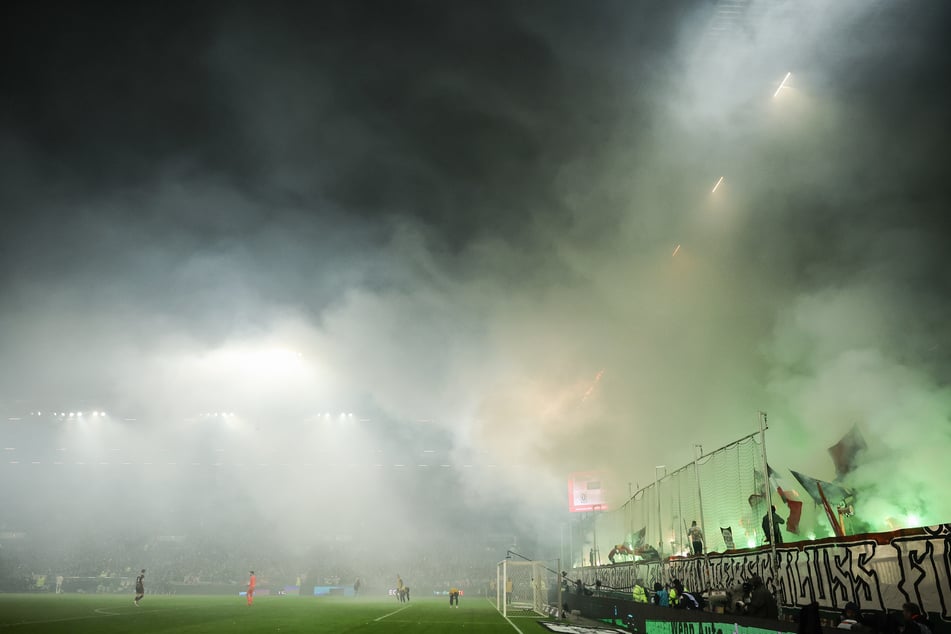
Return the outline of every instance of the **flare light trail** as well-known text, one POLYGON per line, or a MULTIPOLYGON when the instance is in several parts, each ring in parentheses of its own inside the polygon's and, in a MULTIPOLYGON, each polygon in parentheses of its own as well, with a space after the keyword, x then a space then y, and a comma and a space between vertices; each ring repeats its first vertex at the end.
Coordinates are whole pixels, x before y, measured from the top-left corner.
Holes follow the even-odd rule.
POLYGON ((592 393, 597 384, 600 380, 604 374, 604 370, 602 368, 597 374, 591 386, 587 389, 582 398, 583 403, 592 393))
POLYGON ((674 250, 672 254, 672 257, 677 255, 681 247, 681 246, 679 243, 674 250))
POLYGON ((775 92, 773 96, 774 97, 776 97, 784 87, 787 81, 791 75, 791 72, 787 72, 787 73, 779 86, 775 92))
POLYGON ((724 179, 724 178, 725 177, 721 176, 716 183, 714 187, 711 192, 711 193, 715 193, 724 179))

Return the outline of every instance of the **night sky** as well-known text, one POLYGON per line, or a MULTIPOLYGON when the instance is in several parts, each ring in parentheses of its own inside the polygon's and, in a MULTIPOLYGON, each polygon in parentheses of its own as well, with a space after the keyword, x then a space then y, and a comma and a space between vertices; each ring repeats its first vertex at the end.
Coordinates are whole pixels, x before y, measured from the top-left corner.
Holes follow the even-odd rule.
MULTIPOLYGON (((528 528, 565 517, 567 475, 577 470, 602 469, 618 495, 653 478, 655 463, 684 464, 700 442, 709 451, 757 429, 757 411, 769 411, 771 464, 834 478, 828 448, 856 424, 870 444, 849 484, 867 493, 869 519, 914 513, 932 522, 951 520, 951 501, 929 487, 951 479, 951 363, 948 155, 950 145, 951 5, 940 1, 750 2, 747 14, 719 29, 717 1, 358 2, 329 3, 5 3, 0 16, 0 402, 6 445, 46 458, 64 421, 30 421, 33 412, 107 410, 124 452, 147 443, 174 452, 209 432, 195 430, 202 412, 236 412, 248 435, 240 446, 302 461, 303 426, 321 412, 353 412, 368 440, 350 448, 362 477, 350 478, 353 519, 378 511, 385 487, 363 453, 438 451, 450 475, 406 474, 404 510, 386 512, 387 523, 424 512, 437 527, 448 513, 516 508, 528 528), (359 501, 371 489, 376 511, 359 501)), ((5 526, 29 527, 41 519, 27 499, 51 494, 47 483, 0 463, 23 487, 2 492, 5 526)), ((281 513, 297 502, 250 486, 242 503, 281 513)), ((119 501, 115 513, 146 513, 119 501)))

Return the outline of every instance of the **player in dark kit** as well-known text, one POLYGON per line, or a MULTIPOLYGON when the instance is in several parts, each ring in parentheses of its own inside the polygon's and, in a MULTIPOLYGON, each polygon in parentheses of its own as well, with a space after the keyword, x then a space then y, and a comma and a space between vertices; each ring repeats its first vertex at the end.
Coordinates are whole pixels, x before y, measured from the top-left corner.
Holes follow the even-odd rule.
POLYGON ((138 606, 140 605, 140 601, 144 596, 145 592, 144 587, 144 578, 146 570, 142 569, 140 573, 136 578, 135 583, 135 590, 136 594, 134 600, 134 605, 138 606))

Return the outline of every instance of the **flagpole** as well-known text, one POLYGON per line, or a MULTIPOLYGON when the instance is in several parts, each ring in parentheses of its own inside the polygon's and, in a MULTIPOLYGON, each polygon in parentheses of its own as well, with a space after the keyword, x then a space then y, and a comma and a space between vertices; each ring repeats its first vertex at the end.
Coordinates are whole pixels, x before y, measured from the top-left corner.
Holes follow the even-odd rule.
POLYGON ((661 512, 661 502, 659 484, 660 480, 658 477, 658 470, 662 468, 665 470, 665 478, 666 476, 666 465, 661 465, 659 466, 655 466, 655 490, 657 503, 658 523, 658 528, 659 532, 658 539, 658 553, 662 555, 663 551, 663 534, 661 512))
POLYGON ((765 432, 768 428, 766 412, 760 411, 760 427, 763 464, 764 482, 766 506, 766 512, 768 519, 769 535, 769 539, 771 547, 770 568, 774 575, 776 571, 776 543, 771 498, 771 489, 769 481, 769 470, 767 457, 765 432))
POLYGON ((699 473, 699 459, 703 457, 702 445, 695 445, 695 448, 699 450, 699 454, 694 461, 695 475, 697 483, 697 491, 700 520, 700 525, 703 536, 703 549, 704 553, 708 553, 709 551, 707 547, 707 536, 704 519, 702 493, 701 483, 699 473))

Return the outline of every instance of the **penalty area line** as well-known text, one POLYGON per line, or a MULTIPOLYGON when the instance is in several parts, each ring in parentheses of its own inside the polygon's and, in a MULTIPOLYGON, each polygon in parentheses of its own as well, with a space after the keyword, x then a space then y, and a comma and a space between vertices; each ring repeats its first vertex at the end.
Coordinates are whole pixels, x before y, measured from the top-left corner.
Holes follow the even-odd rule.
POLYGON ((402 611, 409 608, 411 606, 406 606, 390 613, 384 615, 375 619, 374 618, 374 622, 378 622, 393 615, 397 614, 402 611))
POLYGON ((93 610, 95 613, 107 616, 118 616, 122 613, 108 611, 106 608, 97 608, 93 610))

